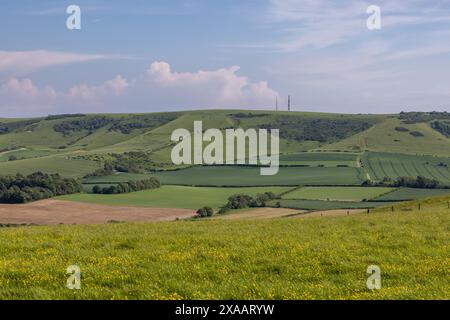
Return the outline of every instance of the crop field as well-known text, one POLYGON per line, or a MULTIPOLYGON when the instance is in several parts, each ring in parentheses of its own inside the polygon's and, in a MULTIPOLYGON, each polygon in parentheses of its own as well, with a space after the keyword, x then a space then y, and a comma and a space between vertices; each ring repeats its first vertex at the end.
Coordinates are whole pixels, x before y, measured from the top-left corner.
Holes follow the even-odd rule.
POLYGON ((312 185, 360 185, 363 180, 363 173, 360 168, 344 167, 345 168, 327 167, 280 167, 278 174, 273 176, 260 176, 260 168, 252 167, 226 166, 205 166, 201 167, 196 167, 175 171, 163 171, 154 173, 153 176, 159 179, 163 184, 176 185, 217 186, 285 186, 312 185))
POLYGON ((450 189, 427 189, 405 188, 400 188, 394 191, 380 196, 371 200, 378 201, 402 201, 415 200, 423 198, 426 198, 434 196, 445 195, 450 195, 450 189))
POLYGON ((418 213, 416 203, 399 204, 395 213, 380 208, 374 213, 336 217, 299 219, 289 218, 262 220, 222 221, 218 220, 117 224, 82 226, 62 226, 6 228, 0 228, 0 299, 265 299, 449 299, 449 291, 448 228, 450 216, 447 207, 448 197, 426 201, 418 213), (377 265, 381 267, 382 290, 369 291, 366 286, 367 275, 366 270, 369 265, 377 265), (81 290, 69 290, 65 287, 67 278, 66 267, 77 263, 82 273, 81 290))
POLYGON ((368 209, 385 206, 396 203, 396 201, 390 202, 360 201, 362 202, 352 201, 335 201, 313 200, 291 199, 284 199, 280 200, 275 200, 270 202, 269 205, 276 206, 280 205, 280 207, 287 208, 306 210, 318 210, 347 209, 368 209))
POLYGON ((415 177, 420 175, 431 179, 435 179, 446 185, 450 185, 450 158, 427 156, 417 156, 400 154, 380 153, 375 153, 369 152, 364 154, 363 159, 364 168, 369 174, 372 179, 381 180, 385 177, 390 177, 394 179, 401 176, 415 177))
POLYGON ((359 154, 351 153, 332 153, 307 152, 303 153, 293 154, 280 155, 280 164, 282 165, 297 166, 295 165, 306 166, 317 166, 334 167, 339 166, 358 167, 359 154))
POLYGON ((209 206, 216 209, 226 204, 228 197, 232 195, 241 193, 255 196, 259 193, 263 193, 269 191, 279 194, 291 189, 288 187, 261 187, 239 188, 192 187, 180 186, 162 186, 161 188, 125 194, 108 195, 86 194, 77 194, 58 197, 57 199, 83 202, 108 205, 129 206, 154 207, 159 208, 175 208, 198 209, 204 206, 209 206))
POLYGON ((283 199, 294 199, 317 200, 325 200, 348 201, 356 201, 369 200, 378 196, 394 191, 396 188, 374 187, 303 187, 287 193, 282 196, 283 199))

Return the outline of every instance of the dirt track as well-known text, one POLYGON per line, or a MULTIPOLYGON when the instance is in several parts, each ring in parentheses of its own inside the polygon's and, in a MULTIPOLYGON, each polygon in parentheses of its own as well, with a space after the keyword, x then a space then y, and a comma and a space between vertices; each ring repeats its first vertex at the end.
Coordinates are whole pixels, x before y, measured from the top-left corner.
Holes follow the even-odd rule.
POLYGON ((170 221, 179 218, 188 218, 195 215, 195 211, 187 209, 161 208, 149 208, 129 207, 109 206, 67 201, 53 200, 44 200, 36 202, 22 205, 0 205, 0 224, 35 224, 39 225, 56 224, 99 224, 111 221, 147 222, 162 221, 170 221))

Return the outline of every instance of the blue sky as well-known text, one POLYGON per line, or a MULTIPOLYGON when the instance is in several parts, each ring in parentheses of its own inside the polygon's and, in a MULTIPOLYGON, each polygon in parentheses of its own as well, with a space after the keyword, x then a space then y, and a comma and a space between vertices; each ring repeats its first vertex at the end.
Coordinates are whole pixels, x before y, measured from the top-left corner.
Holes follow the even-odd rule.
POLYGON ((450 110, 450 0, 351 1, 315 0, 188 0, 154 1, 82 0, 60 1, 2 0, 0 4, 0 117, 31 116, 61 113, 90 112, 143 112, 211 108, 230 108, 269 109, 274 107, 275 97, 279 95, 280 107, 285 107, 287 94, 291 94, 294 110, 355 113, 386 113, 410 110, 450 110), (66 25, 66 7, 76 3, 81 9, 81 30, 67 30, 66 25), (381 30, 367 30, 368 5, 378 5, 381 9, 381 30))

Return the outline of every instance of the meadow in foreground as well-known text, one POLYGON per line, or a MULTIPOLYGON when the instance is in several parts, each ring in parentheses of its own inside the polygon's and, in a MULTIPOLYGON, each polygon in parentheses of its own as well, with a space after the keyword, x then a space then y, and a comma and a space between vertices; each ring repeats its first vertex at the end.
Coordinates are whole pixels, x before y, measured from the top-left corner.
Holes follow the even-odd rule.
POLYGON ((421 211, 416 202, 399 204, 394 210, 378 209, 374 213, 340 217, 296 219, 286 218, 262 220, 228 221, 212 220, 141 224, 114 224, 87 226, 24 227, 0 230, 0 299, 313 299, 450 299, 449 273, 450 261, 448 255, 450 242, 448 196, 421 202, 421 211), (382 273, 382 290, 369 291, 366 287, 366 268, 370 265, 379 265, 382 273), (66 267, 77 264, 82 270, 82 288, 73 291, 66 288, 66 267))

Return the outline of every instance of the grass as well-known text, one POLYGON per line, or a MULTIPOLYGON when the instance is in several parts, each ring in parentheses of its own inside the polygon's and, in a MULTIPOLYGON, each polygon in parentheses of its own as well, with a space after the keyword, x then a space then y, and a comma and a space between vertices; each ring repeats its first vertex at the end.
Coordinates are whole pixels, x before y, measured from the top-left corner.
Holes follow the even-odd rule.
POLYGON ((395 190, 395 188, 373 187, 307 187, 303 187, 290 192, 283 195, 282 199, 298 199, 321 200, 351 201, 361 201, 364 199, 368 200, 395 190))
POLYGON ((287 187, 262 187, 240 188, 189 187, 183 186, 162 186, 161 188, 125 194, 111 195, 77 194, 58 197, 58 199, 76 201, 99 204, 125 206, 155 207, 158 208, 175 208, 198 209, 204 206, 209 206, 216 209, 226 204, 228 197, 234 194, 242 193, 254 196, 259 193, 263 193, 267 191, 271 191, 278 195, 291 189, 287 187))
POLYGON ((320 185, 358 185, 362 183, 362 170, 359 168, 343 167, 345 168, 299 167, 280 167, 278 174, 273 176, 260 176, 260 168, 252 167, 222 166, 205 166, 201 167, 196 167, 175 171, 165 171, 153 173, 164 184, 206 186, 277 186, 320 185))
POLYGON ((448 279, 450 267, 448 256, 450 236, 447 203, 450 197, 425 201, 420 212, 414 211, 415 203, 400 205, 394 214, 381 208, 378 213, 337 217, 300 219, 288 218, 266 220, 224 221, 215 220, 148 224, 115 224, 88 226, 24 227, 0 230, 0 299, 401 299, 450 299, 448 279), (77 263, 82 272, 81 290, 71 291, 66 288, 66 267, 77 263), (366 270, 369 265, 377 265, 381 268, 382 290, 369 291, 366 287, 366 270))

